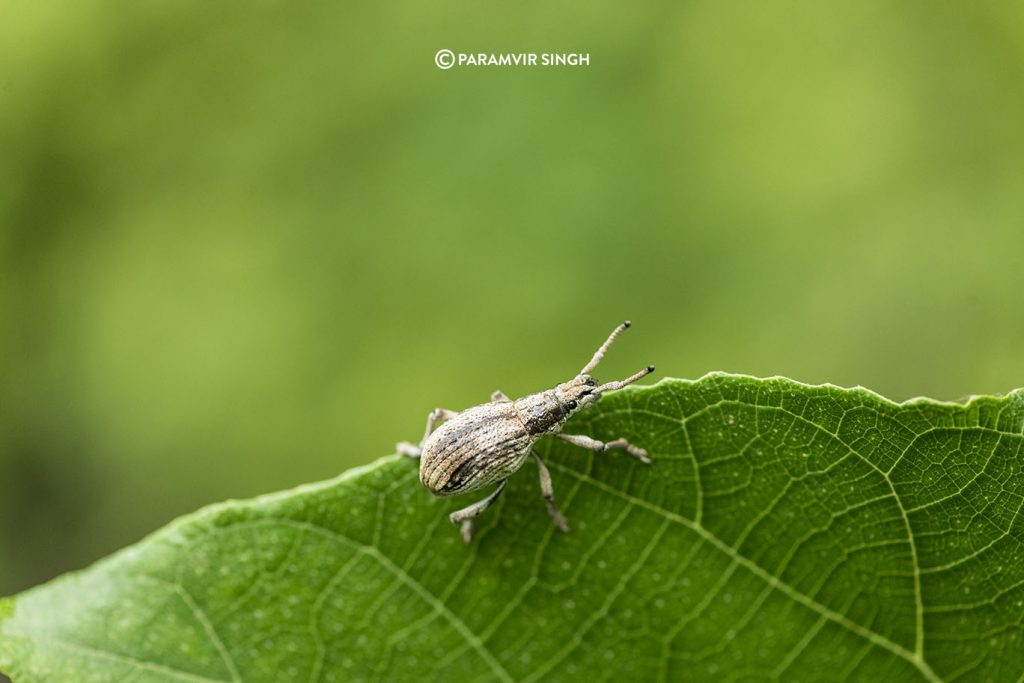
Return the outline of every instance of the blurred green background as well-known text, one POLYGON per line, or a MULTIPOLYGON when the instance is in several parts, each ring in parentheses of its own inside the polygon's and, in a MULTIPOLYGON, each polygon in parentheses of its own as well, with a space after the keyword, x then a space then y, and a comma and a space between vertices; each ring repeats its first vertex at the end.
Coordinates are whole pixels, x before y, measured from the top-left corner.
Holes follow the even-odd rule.
POLYGON ((392 451, 395 440, 419 438, 429 408, 461 408, 485 400, 494 388, 521 395, 572 375, 614 325, 627 316, 636 322, 598 375, 615 378, 654 361, 660 375, 694 378, 714 369, 868 387, 899 400, 921 394, 952 399, 1024 386, 1024 5, 1017 3, 856 2, 523 3, 498 7, 460 3, 86 2, 4 4, 0 35, 0 595, 87 564, 205 502, 257 494, 327 477, 392 451), (576 51, 592 54, 589 68, 438 70, 432 58, 441 47, 465 52, 576 51))

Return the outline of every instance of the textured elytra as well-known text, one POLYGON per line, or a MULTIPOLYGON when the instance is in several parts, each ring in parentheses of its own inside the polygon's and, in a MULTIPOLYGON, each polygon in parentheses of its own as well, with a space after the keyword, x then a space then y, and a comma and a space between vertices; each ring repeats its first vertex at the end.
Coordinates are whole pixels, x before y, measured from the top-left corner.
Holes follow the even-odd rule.
POLYGON ((896 405, 865 391, 805 386, 786 380, 712 375, 695 382, 672 380, 610 396, 572 420, 566 431, 608 438, 621 435, 644 443, 655 462, 649 468, 620 453, 593 454, 563 443, 542 443, 572 534, 554 531, 536 493, 535 477, 515 476, 468 548, 459 541, 442 514, 462 502, 435 499, 418 484, 415 462, 393 457, 337 480, 247 502, 222 504, 188 517, 106 561, 0 604, 0 668, 20 683, 48 680, 501 680, 532 681, 573 678, 667 680, 820 680, 822 676, 855 680, 1018 680, 1024 672, 1024 531, 1020 516, 1024 493, 1024 392, 957 405, 920 401, 896 405))
POLYGON ((443 424, 425 440, 421 460, 421 482, 437 495, 448 495, 473 491, 514 474, 528 456, 533 435, 529 434, 517 414, 512 402, 503 401, 489 403, 469 408, 443 424))

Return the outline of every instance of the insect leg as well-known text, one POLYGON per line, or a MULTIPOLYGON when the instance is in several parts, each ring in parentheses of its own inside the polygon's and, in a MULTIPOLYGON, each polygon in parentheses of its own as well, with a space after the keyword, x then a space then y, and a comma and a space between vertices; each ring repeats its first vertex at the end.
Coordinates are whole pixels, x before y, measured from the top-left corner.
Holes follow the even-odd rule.
POLYGON ((560 439, 581 447, 598 452, 602 452, 616 448, 620 448, 626 450, 630 455, 646 464, 650 464, 650 460, 646 451, 642 448, 630 444, 626 439, 622 438, 607 442, 603 442, 584 435, 573 435, 558 433, 554 435, 560 439))
POLYGON ((421 447, 406 441, 396 443, 396 452, 414 459, 421 457, 421 447))
POLYGON ((473 520, 497 500, 504 488, 507 480, 501 480, 495 490, 485 498, 450 514, 450 521, 454 524, 461 524, 461 534, 465 542, 469 543, 472 537, 474 529, 473 520))
POLYGON ((410 457, 415 458, 420 457, 422 445, 434 430, 439 421, 449 419, 455 416, 458 412, 442 408, 436 408, 428 414, 425 432, 419 446, 406 441, 400 442, 396 445, 397 452, 410 457))
POLYGON ((512 401, 509 397, 500 390, 497 390, 492 393, 491 398, 491 402, 499 402, 512 401))
POLYGON ((558 509, 554 499, 554 495, 550 473, 548 469, 536 451, 531 450, 531 454, 537 465, 539 474, 541 491, 547 507, 548 512, 555 526, 565 533, 569 531, 568 522, 558 509))

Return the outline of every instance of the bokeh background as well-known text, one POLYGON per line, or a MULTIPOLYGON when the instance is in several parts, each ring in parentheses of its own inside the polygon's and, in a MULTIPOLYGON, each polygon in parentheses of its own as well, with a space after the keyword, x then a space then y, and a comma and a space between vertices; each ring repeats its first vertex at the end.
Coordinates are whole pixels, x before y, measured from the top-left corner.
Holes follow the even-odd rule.
POLYGON ((714 369, 869 387, 895 399, 1004 392, 1024 384, 1024 4, 1000 2, 822 2, 520 3, 498 7, 460 3, 215 2, 141 3, 87 0, 73 3, 7 3, 0 27, 0 592, 8 594, 94 560, 205 503, 323 479, 392 451, 395 440, 419 438, 428 409, 480 403, 495 388, 520 395, 574 374, 612 326, 627 316, 635 322, 599 375, 614 378, 656 361, 659 375, 694 378, 714 369), (588 69, 438 69, 432 58, 441 47, 461 51, 579 51, 592 55, 588 69))

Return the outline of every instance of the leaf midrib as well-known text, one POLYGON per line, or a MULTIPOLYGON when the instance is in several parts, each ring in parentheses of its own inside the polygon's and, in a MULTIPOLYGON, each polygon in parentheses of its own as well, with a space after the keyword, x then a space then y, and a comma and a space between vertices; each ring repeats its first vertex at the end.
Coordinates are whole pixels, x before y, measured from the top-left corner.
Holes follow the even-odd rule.
POLYGON ((715 535, 705 527, 683 516, 637 497, 631 495, 558 463, 551 463, 549 467, 556 469, 600 490, 615 496, 631 504, 645 509, 692 530, 731 559, 753 573, 776 589, 833 622, 887 650, 913 664, 931 683, 941 683, 941 680, 923 658, 888 638, 851 620, 801 592, 767 571, 715 535))

